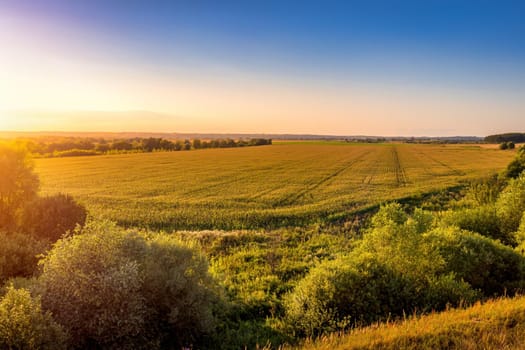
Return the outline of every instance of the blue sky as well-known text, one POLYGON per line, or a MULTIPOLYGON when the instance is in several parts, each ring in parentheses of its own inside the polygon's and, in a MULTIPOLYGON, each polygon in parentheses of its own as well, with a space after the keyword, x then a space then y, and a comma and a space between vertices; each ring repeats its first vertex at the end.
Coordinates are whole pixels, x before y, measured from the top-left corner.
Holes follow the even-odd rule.
MULTIPOLYGON (((525 1, 158 1, 0 1, 0 38, 11 52, 4 65, 4 101, 4 127, 24 129, 99 129, 98 124, 89 124, 84 113, 76 117, 74 111, 149 111, 163 115, 162 120, 149 124, 169 131, 270 132, 389 135, 482 135, 493 132, 524 131, 525 71, 525 1), (20 92, 8 92, 15 86, 25 92, 26 98, 20 98, 20 92), (5 121, 17 114, 18 124, 5 121), (38 84, 32 84, 29 76, 38 76, 38 84)), ((147 124, 134 123, 136 128, 148 128, 147 124)))

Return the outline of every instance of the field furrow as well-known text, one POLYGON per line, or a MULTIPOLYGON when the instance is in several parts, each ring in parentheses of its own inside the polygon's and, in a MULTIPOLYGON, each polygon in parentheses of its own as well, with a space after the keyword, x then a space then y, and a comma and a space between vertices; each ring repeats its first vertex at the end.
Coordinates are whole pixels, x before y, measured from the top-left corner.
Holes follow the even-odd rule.
POLYGON ((108 218, 128 226, 139 226, 163 229, 252 228, 265 228, 300 225, 324 220, 331 215, 351 215, 352 211, 388 200, 443 188, 500 170, 513 158, 513 153, 465 145, 357 144, 346 143, 316 142, 290 143, 283 142, 268 146, 234 149, 215 149, 186 152, 173 152, 47 159, 37 159, 36 169, 41 179, 42 194, 69 193, 88 208, 92 215, 108 218))

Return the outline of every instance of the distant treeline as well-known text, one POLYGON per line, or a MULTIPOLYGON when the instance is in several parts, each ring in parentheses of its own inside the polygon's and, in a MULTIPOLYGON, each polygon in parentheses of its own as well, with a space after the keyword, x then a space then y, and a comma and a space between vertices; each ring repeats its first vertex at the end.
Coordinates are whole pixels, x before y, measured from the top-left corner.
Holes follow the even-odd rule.
POLYGON ((503 133, 505 134, 500 134, 490 135, 485 137, 485 141, 489 143, 497 143, 508 142, 521 143, 525 142, 525 133, 503 133))
POLYGON ((26 143, 30 152, 38 156, 49 157, 82 156, 117 153, 138 152, 169 151, 179 151, 195 149, 218 148, 229 148, 268 145, 272 145, 272 140, 259 138, 234 140, 229 138, 223 139, 203 140, 199 139, 187 140, 176 140, 172 141, 167 139, 150 137, 146 138, 118 139, 112 140, 92 138, 65 138, 50 140, 27 140, 26 143))

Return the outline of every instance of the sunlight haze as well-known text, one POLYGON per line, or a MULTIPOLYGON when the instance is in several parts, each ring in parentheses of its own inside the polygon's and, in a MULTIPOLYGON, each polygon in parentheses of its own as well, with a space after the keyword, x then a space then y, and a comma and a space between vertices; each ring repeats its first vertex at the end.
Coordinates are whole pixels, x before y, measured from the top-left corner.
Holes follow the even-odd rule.
POLYGON ((298 2, 210 3, 206 6, 182 2, 110 1, 0 1, 0 42, 3 48, 0 57, 0 129, 24 131, 52 130, 59 131, 129 131, 275 133, 300 133, 346 135, 401 135, 410 136, 485 135, 498 132, 523 131, 525 110, 525 48, 522 40, 525 29, 522 19, 523 5, 512 2, 485 3, 471 2, 397 2, 395 6, 390 2, 298 2))

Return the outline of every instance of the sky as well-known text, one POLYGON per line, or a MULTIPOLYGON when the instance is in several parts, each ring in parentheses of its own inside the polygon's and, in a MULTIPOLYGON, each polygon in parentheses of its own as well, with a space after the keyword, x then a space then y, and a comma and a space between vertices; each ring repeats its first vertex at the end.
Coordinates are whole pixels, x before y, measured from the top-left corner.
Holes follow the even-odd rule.
POLYGON ((525 1, 449 1, 445 0, 405 1, 307 1, 244 1, 32 0, 0 0, 0 130, 35 131, 114 131, 320 134, 339 135, 426 136, 485 135, 503 132, 525 132, 525 1))

